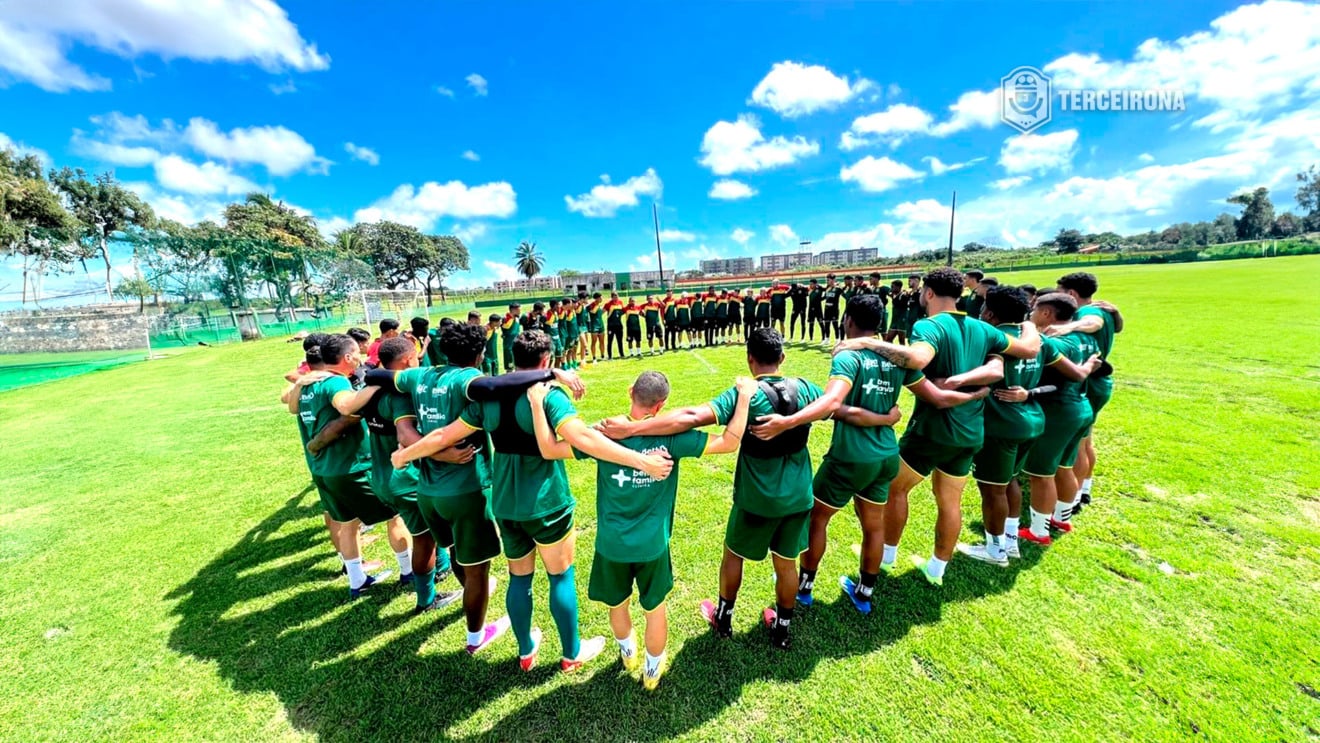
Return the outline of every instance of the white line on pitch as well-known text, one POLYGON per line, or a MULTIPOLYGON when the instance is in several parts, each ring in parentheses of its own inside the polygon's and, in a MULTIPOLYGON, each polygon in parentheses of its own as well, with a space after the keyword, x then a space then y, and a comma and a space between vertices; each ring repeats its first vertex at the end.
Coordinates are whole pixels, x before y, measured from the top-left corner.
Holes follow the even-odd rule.
POLYGON ((705 366, 711 374, 717 373, 717 370, 697 352, 693 352, 693 356, 705 366))

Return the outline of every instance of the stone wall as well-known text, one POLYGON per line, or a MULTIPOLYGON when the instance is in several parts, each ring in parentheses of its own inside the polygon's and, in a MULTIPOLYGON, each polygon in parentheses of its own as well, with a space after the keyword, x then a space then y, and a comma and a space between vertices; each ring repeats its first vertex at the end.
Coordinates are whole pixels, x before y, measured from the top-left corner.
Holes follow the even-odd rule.
POLYGON ((44 352, 60 352, 143 349, 147 347, 147 329, 148 317, 143 314, 106 313, 71 315, 0 315, 0 354, 44 352))

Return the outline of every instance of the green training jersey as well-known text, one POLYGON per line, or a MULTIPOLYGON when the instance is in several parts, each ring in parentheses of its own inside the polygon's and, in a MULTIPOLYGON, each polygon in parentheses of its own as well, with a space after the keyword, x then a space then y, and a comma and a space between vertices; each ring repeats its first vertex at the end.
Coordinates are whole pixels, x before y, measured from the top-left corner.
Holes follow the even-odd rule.
POLYGON ((766 296, 756 298, 756 305, 755 316, 758 321, 763 322, 768 322, 771 317, 771 306, 772 302, 771 298, 766 296))
POLYGON ((424 363, 432 365, 443 365, 447 363, 447 359, 440 348, 440 331, 437 329, 428 330, 429 340, 425 359, 419 359, 419 363, 424 363))
POLYGON ((577 313, 570 310, 563 313, 562 318, 563 333, 565 338, 569 338, 578 335, 577 313))
MULTIPOLYGON (((985 436, 1008 440, 1028 440, 1040 436, 1044 426, 1044 415, 1037 400, 1030 399, 1021 403, 1003 402, 996 399, 993 394, 985 398, 984 417, 985 436)), ((1004 358, 1005 375, 1003 380, 992 385, 992 390, 1020 387, 1029 390, 1039 386, 1044 365, 1054 363, 1058 356, 1057 348, 1043 336, 1041 350, 1036 358, 1028 359, 1004 358)), ((1020 337, 1021 324, 1002 324, 997 327, 1007 336, 1014 338, 1020 337)))
POLYGON ((502 338, 505 348, 511 348, 511 343, 522 331, 521 323, 519 318, 507 312, 502 322, 502 338))
POLYGON ((809 311, 815 312, 820 310, 823 299, 823 290, 818 284, 816 287, 809 290, 808 297, 808 307, 809 311))
MULTIPOLYGON (((897 403, 901 388, 920 382, 925 377, 920 371, 902 369, 870 350, 843 351, 832 358, 829 378, 843 380, 851 386, 843 404, 882 414, 888 413, 897 403)), ((863 427, 835 421, 829 453, 841 461, 857 463, 880 461, 898 453, 897 439, 891 426, 863 427)))
POLYGON ((979 319, 984 302, 984 298, 974 292, 966 298, 966 314, 972 318, 979 319))
MULTIPOLYGON (((786 457, 769 459, 748 456, 740 449, 734 477, 734 503, 750 513, 770 517, 799 513, 812 509, 812 467, 808 449, 804 449, 786 457)), ((726 425, 733 415, 738 395, 736 388, 731 388, 709 403, 719 424, 726 425)), ((775 412, 770 401, 759 388, 750 401, 748 417, 749 422, 775 412)), ((797 378, 799 404, 804 407, 821 396, 824 390, 807 380, 797 378)), ((773 375, 763 375, 757 379, 774 382, 785 378, 773 375)))
MULTIPOLYGON (((640 436, 619 440, 618 445, 647 455, 666 451, 675 464, 668 478, 658 481, 652 479, 644 472, 597 460, 596 488, 597 500, 596 551, 607 559, 619 562, 646 562, 660 557, 668 547, 672 535, 680 462, 682 458, 701 457, 705 452, 711 436, 701 431, 690 431, 670 436, 640 436)), ((585 454, 574 449, 575 458, 590 458, 585 454)))
POLYGON ((693 319, 702 319, 704 316, 704 309, 705 307, 704 296, 699 295, 693 299, 691 309, 691 315, 693 319))
POLYGON ((401 420, 416 417, 409 397, 386 389, 375 394, 362 413, 370 435, 371 477, 373 489, 376 493, 387 497, 398 496, 414 499, 418 485, 418 468, 412 463, 400 470, 394 469, 391 462, 391 454, 399 448, 396 424, 401 420))
POLYGON ((755 296, 745 295, 742 299, 742 313, 745 321, 749 323, 755 316, 756 300, 755 296))
POLYGON ((717 319, 723 320, 727 320, 729 307, 727 299, 722 298, 716 300, 715 313, 717 319))
MULTIPOLYGON (((493 515, 498 518, 514 520, 531 520, 573 506, 575 502, 570 489, 563 460, 548 461, 537 455, 508 454, 495 451, 493 455, 493 472, 490 501, 493 515)), ((561 388, 555 387, 545 398, 543 406, 551 427, 557 431, 563 423, 578 416, 570 396, 561 388)), ((490 431, 500 426, 500 405, 496 402, 474 403, 463 409, 461 418, 469 427, 490 431)), ((514 405, 515 424, 525 433, 535 435, 529 400, 523 395, 514 405)))
MULTIPOLYGON (((319 476, 340 476, 369 470, 371 463, 365 423, 360 423, 349 428, 338 438, 309 458, 309 466, 312 474, 319 476)), ((346 377, 337 374, 302 388, 298 405, 298 420, 304 446, 328 425, 339 418, 340 414, 333 405, 333 400, 338 394, 354 392, 351 383, 346 377)))
POLYGON ((661 300, 664 309, 663 316, 664 325, 668 326, 676 323, 678 310, 677 305, 677 300, 672 297, 667 297, 661 300))
MULTIPOLYGON (((926 344, 934 350, 934 356, 923 372, 931 379, 941 379, 963 373, 982 365, 990 355, 1001 353, 1011 346, 1012 340, 1001 331, 986 323, 957 312, 944 312, 915 323, 911 335, 911 344, 926 344)), ((980 448, 984 438, 983 401, 976 401, 943 410, 917 399, 909 425, 909 429, 937 443, 952 447, 980 448)))
POLYGON ((827 286, 822 290, 821 295, 823 303, 823 308, 825 312, 837 313, 840 299, 842 293, 837 286, 827 286))
POLYGON ((646 323, 648 327, 654 327, 660 325, 661 311, 661 303, 653 301, 644 305, 646 323))
POLYGON ((691 314, 691 300, 680 300, 677 306, 677 313, 678 323, 685 325, 690 322, 691 314))
MULTIPOLYGON (((1108 360, 1113 344, 1116 326, 1113 316, 1108 312, 1093 305, 1086 305, 1079 308, 1076 314, 1076 319, 1089 316, 1099 316, 1103 323, 1101 329, 1092 335, 1102 359, 1108 360)), ((1103 394, 1108 394, 1112 389, 1113 381, 1111 376, 1091 376, 1085 383, 1085 388, 1098 390, 1103 394)))
POLYGON ((620 327, 625 313, 625 304, 621 301, 616 301, 611 303, 607 304, 607 321, 609 326, 614 327, 620 327))
POLYGON ((499 360, 498 350, 499 336, 493 328, 486 327, 486 339, 484 355, 484 360, 488 362, 499 360))
MULTIPOLYGON (((467 367, 446 366, 429 368, 415 368, 402 371, 395 376, 395 385, 398 391, 409 396, 416 415, 418 430, 423 436, 443 428, 457 419, 468 404, 467 387, 472 380, 482 376, 478 369, 467 367)), ((465 465, 438 462, 429 458, 418 460, 419 478, 418 493, 429 497, 456 497, 478 492, 490 484, 489 446, 483 444, 481 452, 465 465)))
MULTIPOLYGON (((1089 409, 1089 404, 1085 397, 1085 381, 1081 382, 1070 380, 1047 365, 1042 375, 1042 382, 1058 387, 1057 392, 1042 399, 1043 408, 1057 407, 1078 410, 1083 404, 1089 409)), ((1091 356, 1099 353, 1099 348, 1093 336, 1080 332, 1074 332, 1063 336, 1050 339, 1057 350, 1057 355, 1065 356, 1076 364, 1084 364, 1091 356)))
POLYGON ((641 327, 641 308, 635 305, 626 306, 624 312, 626 326, 628 330, 639 331, 641 327))

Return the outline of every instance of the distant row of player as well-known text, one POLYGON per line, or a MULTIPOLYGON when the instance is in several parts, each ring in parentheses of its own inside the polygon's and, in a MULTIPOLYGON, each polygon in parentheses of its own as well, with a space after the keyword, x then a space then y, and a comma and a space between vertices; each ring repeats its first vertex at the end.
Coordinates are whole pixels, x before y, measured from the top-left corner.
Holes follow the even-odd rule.
POLYGON ((578 416, 572 399, 585 391, 581 379, 571 370, 550 369, 556 345, 539 326, 520 333, 510 344, 515 372, 494 376, 481 374, 490 328, 450 323, 433 342, 424 328, 368 346, 348 336, 319 336, 305 341, 307 372, 297 377, 284 399, 298 419, 304 452, 354 597, 378 580, 361 561, 358 523, 387 522, 391 545, 423 612, 462 599, 468 631, 467 651, 475 654, 511 628, 524 671, 535 665, 542 635, 533 626, 532 578, 538 556, 549 577, 549 607, 562 645, 561 668, 571 672, 603 651, 604 638, 579 638, 574 567, 575 504, 562 459, 596 459, 596 536, 588 596, 609 606, 610 622, 623 664, 654 689, 665 667, 665 598, 675 584, 669 544, 674 525, 679 459, 738 451, 716 601, 701 602, 702 614, 719 636, 729 637, 745 560, 771 559, 776 575, 775 604, 761 612, 772 646, 789 648, 789 625, 797 608, 811 606, 829 521, 851 502, 863 532, 858 573, 839 578, 844 593, 856 610, 869 614, 879 575, 893 571, 913 487, 930 477, 938 513, 932 557, 913 561, 927 581, 939 586, 954 552, 1001 567, 1020 554, 1019 539, 1048 546, 1052 532, 1068 532, 1090 488, 1092 424, 1113 393, 1108 356, 1123 320, 1114 306, 1093 300, 1097 281, 1089 273, 1068 274, 1049 292, 993 286, 968 294, 966 276, 949 267, 926 273, 916 300, 923 311, 904 346, 880 338, 885 305, 880 295, 857 295, 846 305, 827 385, 781 375, 785 341, 774 328, 753 328, 745 339, 750 374, 711 402, 662 414, 671 389, 660 372, 644 371, 629 389, 629 413, 588 427, 578 416), (980 489, 986 543, 959 546, 962 490, 970 474, 980 489), (489 566, 502 553, 508 564, 507 617, 487 623, 487 605, 495 583, 489 566), (815 469, 807 448, 810 423, 827 419, 835 422, 829 450, 815 469), (646 613, 645 648, 638 647, 627 609, 634 592, 646 613), (901 441, 897 436, 899 392, 906 387, 917 399, 901 441), (451 569, 464 590, 437 593, 436 584, 451 569), (442 365, 418 366, 437 343, 447 360, 442 365), (1030 477, 1031 502, 1024 508, 1018 475, 1030 477), (359 355, 365 350, 380 366, 362 374, 359 355), (980 304, 979 320, 956 308, 980 304), (692 430, 707 425, 725 425, 719 434, 692 430))

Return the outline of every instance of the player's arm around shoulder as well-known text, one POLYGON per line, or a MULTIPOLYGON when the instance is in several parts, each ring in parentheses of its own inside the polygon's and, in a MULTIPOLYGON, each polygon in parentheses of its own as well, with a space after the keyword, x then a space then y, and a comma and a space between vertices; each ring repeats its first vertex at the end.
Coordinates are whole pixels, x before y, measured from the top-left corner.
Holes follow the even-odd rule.
POLYGON ((534 431, 540 452, 542 457, 548 460, 573 458, 572 446, 566 441, 558 439, 552 427, 545 409, 545 401, 552 388, 548 383, 538 383, 528 389, 527 394, 533 420, 534 431))
POLYGON ((705 452, 709 454, 732 453, 739 449, 742 437, 746 429, 751 399, 759 389, 755 379, 748 377, 738 377, 735 384, 737 399, 733 413, 722 432, 709 438, 705 452))

